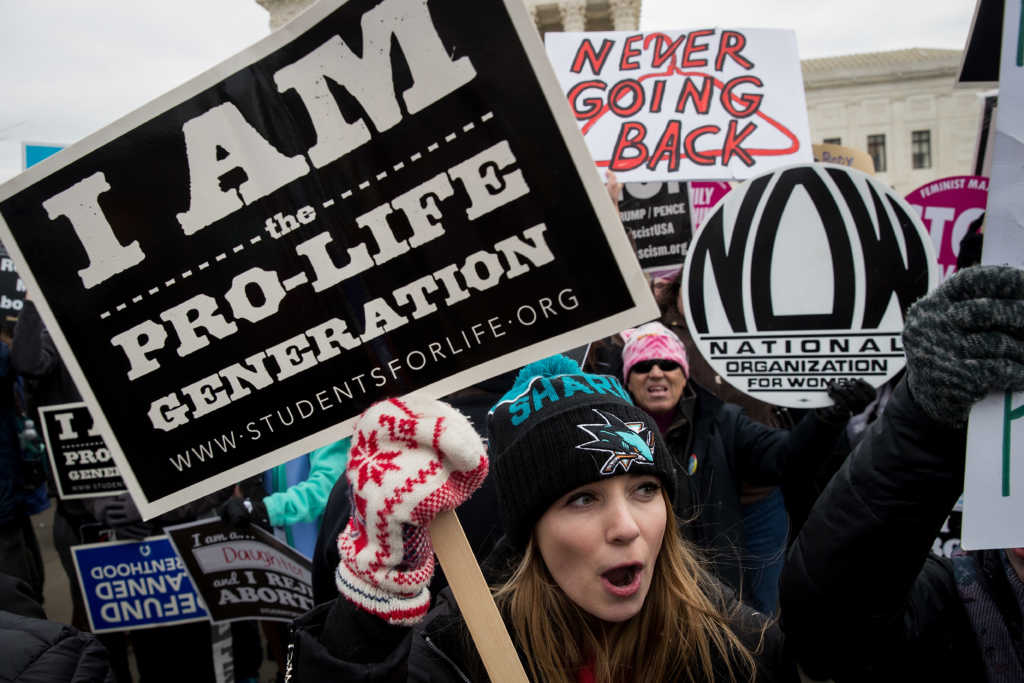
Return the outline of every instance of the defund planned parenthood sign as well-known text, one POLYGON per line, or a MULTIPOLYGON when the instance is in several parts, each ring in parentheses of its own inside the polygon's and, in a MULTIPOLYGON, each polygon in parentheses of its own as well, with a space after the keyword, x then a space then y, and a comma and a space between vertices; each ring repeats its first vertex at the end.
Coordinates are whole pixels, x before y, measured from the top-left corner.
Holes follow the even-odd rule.
POLYGON ((72 547, 72 554, 90 623, 90 630, 95 633, 130 630, 209 620, 209 616, 178 555, 167 537, 153 537, 146 540, 90 544, 72 547))
POLYGON ((597 165, 615 171, 620 181, 634 181, 747 178, 779 166, 813 159, 796 36, 792 30, 705 28, 686 31, 562 33, 547 32, 545 45, 570 107, 597 165))
POLYGON ((442 395, 540 357, 589 342, 656 315, 656 306, 570 115, 528 15, 518 0, 464 3, 382 0, 375 2, 321 2, 264 41, 0 187, 0 234, 33 291, 40 293, 40 309, 140 510, 152 516, 337 439, 355 416, 375 400, 416 390, 442 395))
POLYGON ((780 169, 751 179, 731 191, 696 235, 684 268, 683 284, 687 322, 699 350, 718 373, 737 388, 762 401, 790 407, 817 407, 831 404, 826 391, 829 382, 863 379, 878 387, 905 366, 901 337, 905 308, 935 285, 939 274, 930 239, 916 212, 888 186, 857 170, 834 165, 808 164, 780 169))

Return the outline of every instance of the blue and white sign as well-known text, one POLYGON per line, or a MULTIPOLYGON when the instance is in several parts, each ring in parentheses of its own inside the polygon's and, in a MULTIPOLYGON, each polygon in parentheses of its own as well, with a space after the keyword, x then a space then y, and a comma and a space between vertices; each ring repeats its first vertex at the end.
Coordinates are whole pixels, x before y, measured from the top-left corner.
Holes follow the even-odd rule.
POLYGON ((63 149, 63 145, 50 144, 30 143, 25 142, 22 146, 23 150, 23 169, 26 169, 57 153, 63 149))
POLYGON ((72 551, 89 618, 91 630, 95 633, 122 631, 207 620, 209 616, 185 569, 183 562, 166 536, 158 536, 140 542, 134 541, 92 544, 73 547, 72 551))

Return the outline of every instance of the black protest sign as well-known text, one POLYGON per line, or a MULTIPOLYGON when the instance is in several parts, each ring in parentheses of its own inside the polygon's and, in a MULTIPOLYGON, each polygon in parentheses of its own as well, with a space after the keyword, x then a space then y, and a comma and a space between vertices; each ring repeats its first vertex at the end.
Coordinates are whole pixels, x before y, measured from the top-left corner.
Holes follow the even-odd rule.
POLYGON ((906 364, 901 339, 905 309, 937 283, 938 273, 930 238, 916 212, 891 188, 858 170, 832 165, 809 164, 780 169, 754 178, 731 190, 698 232, 688 255, 683 276, 683 299, 688 326, 696 345, 716 372, 738 389, 762 401, 784 406, 809 408, 831 405, 826 391, 830 381, 845 382, 858 378, 880 387, 906 364))
POLYGON ((692 235, 690 211, 686 184, 680 182, 626 183, 619 207, 622 224, 635 240, 637 254, 642 268, 655 276, 680 270, 692 235))
POLYGON ((207 607, 213 622, 224 622, 245 619, 291 621, 314 607, 312 588, 312 565, 310 560, 259 527, 251 526, 243 530, 230 528, 217 518, 169 527, 165 529, 177 549, 193 582, 207 607))
POLYGON ((4 247, 0 244, 0 320, 16 318, 22 308, 26 289, 24 283, 15 270, 14 263, 4 247))
POLYGON ((963 497, 962 495, 950 513, 933 542, 932 551, 936 556, 950 558, 961 549, 961 542, 963 511, 963 497))
POLYGON ((211 624, 213 665, 214 675, 216 683, 234 683, 235 679, 234 670, 234 653, 231 623, 223 624, 211 624))
POLYGON ((126 490, 123 480, 110 452, 101 435, 96 431, 92 415, 84 402, 39 407, 39 412, 43 436, 60 499, 65 500, 80 498, 115 495, 126 490))
POLYGON ((530 361, 599 338, 656 315, 656 308, 565 104, 525 9, 517 0, 462 3, 391 0, 339 2, 321 2, 263 42, 0 187, 0 232, 34 291, 41 292, 40 310, 100 426, 139 509, 149 517, 340 438, 354 417, 376 400, 417 390, 440 396, 530 361))

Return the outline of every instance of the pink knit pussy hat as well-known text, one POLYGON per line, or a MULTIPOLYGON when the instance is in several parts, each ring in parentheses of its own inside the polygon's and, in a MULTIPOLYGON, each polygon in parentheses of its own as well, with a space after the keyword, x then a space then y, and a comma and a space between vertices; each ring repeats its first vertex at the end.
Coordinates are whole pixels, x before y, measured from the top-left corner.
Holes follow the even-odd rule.
POLYGON ((621 334, 625 342, 622 354, 623 360, 623 381, 628 383, 629 373, 635 364, 642 361, 660 359, 675 361, 679 363, 685 376, 689 378, 689 368, 685 346, 674 333, 659 322, 650 322, 635 328, 624 330, 621 334))

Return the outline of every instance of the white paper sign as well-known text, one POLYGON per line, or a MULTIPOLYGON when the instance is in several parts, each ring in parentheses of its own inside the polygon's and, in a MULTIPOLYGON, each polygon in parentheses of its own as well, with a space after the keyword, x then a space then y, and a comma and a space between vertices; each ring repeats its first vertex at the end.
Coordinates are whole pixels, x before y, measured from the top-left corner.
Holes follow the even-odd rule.
POLYGON ((1024 431, 1024 393, 999 392, 991 394, 976 405, 971 415, 968 433, 968 455, 965 485, 962 545, 968 550, 1024 546, 1024 526, 1021 522, 1024 509, 1024 431))
MULTIPOLYGON (((1024 447, 1024 393, 1012 394, 997 392, 978 403, 972 411, 968 431, 962 543, 968 549, 1024 547, 1024 447)), ((982 262, 988 264, 1006 264, 1024 268, 1024 121, 1021 116, 1024 106, 1024 65, 1019 3, 1006 2, 1003 26, 999 100, 982 262)))
POLYGON ((596 164, 616 172, 622 182, 685 179, 744 179, 786 164, 813 161, 801 70, 794 31, 778 29, 712 29, 653 32, 546 33, 546 49, 596 164))

